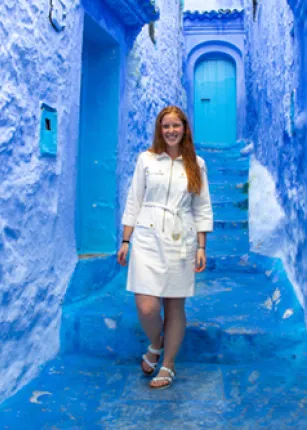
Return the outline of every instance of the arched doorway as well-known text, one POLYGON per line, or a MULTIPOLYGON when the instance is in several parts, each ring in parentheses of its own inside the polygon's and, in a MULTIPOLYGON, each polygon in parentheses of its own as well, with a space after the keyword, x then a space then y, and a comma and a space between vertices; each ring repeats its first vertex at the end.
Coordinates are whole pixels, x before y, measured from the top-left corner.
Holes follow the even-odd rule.
POLYGON ((237 125, 236 64, 227 56, 215 54, 201 58, 196 64, 194 78, 194 130, 195 142, 201 146, 212 147, 228 147, 232 145, 236 142, 237 130, 237 125))

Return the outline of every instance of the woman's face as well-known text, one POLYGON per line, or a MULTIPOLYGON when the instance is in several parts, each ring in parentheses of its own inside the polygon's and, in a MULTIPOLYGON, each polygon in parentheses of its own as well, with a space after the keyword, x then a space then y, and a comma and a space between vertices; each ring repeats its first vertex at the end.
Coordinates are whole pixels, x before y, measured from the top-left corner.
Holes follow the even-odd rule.
POLYGON ((180 118, 174 113, 170 113, 165 115, 164 116, 161 123, 161 130, 163 138, 166 144, 170 148, 174 148, 178 147, 183 137, 184 133, 184 125, 180 118))

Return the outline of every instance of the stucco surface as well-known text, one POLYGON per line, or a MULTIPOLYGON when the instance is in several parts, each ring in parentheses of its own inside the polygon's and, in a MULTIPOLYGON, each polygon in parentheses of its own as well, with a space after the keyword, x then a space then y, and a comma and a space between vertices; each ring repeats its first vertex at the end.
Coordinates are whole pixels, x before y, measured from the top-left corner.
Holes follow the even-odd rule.
POLYGON ((275 183, 269 171, 252 156, 251 158, 249 174, 249 237, 252 248, 258 252, 279 256, 280 246, 282 239, 282 233, 286 219, 284 211, 277 200, 275 183))
POLYGON ((39 364, 50 358, 58 349, 59 338, 56 334, 60 323, 60 303, 76 262, 73 215, 74 211, 75 156, 78 126, 79 81, 81 52, 82 18, 76 1, 66 1, 67 9, 66 31, 57 34, 48 21, 48 2, 33 1, 9 2, 0 4, 1 26, 1 39, 7 41, 1 46, 2 82, 0 88, 1 128, 0 138, 1 156, 0 234, 1 252, 1 270, 0 309, 1 331, 0 376, 1 382, 0 399, 9 394, 36 374, 39 364), (56 108, 60 119, 58 131, 58 157, 41 157, 39 151, 40 103, 44 101, 56 108))
POLYGON ((201 11, 208 10, 216 10, 224 8, 224 9, 228 9, 243 8, 243 4, 244 0, 185 0, 184 5, 184 9, 193 11, 197 10, 201 11))
MULTIPOLYGON (((296 286, 298 296, 302 295, 306 298, 307 251, 306 244, 306 176, 305 172, 306 158, 306 138, 303 131, 304 127, 301 120, 304 116, 299 110, 296 90, 299 82, 300 68, 299 62, 300 56, 298 49, 300 34, 294 30, 294 19, 293 14, 286 0, 276 1, 262 2, 257 22, 253 22, 250 2, 246 2, 246 29, 247 33, 245 54, 246 58, 246 81, 248 98, 247 103, 247 122, 248 134, 254 142, 255 158, 265 167, 275 183, 276 191, 276 200, 285 214, 285 222, 280 226, 280 236, 279 251, 289 275, 296 286)), ((259 225, 256 237, 266 239, 266 228, 259 225)), ((264 211, 268 201, 259 197, 258 211, 263 204, 264 211)), ((251 207, 250 218, 256 215, 251 207)), ((276 212, 272 211, 272 218, 276 217, 276 212)), ((251 182, 251 191, 253 194, 253 182, 251 182)), ((269 249, 263 252, 270 253, 269 249)))
MULTIPOLYGON (((10 1, 0 5, 1 21, 0 28, 1 38, 7 42, 1 46, 0 56, 3 66, 0 100, 2 110, 0 145, 1 150, 0 243, 1 262, 0 271, 1 288, 0 293, 1 342, 0 363, 0 400, 11 395, 35 376, 41 364, 56 355, 60 345, 61 305, 77 262, 75 238, 75 207, 76 167, 79 125, 80 87, 84 7, 121 46, 121 70, 119 116, 118 186, 120 190, 117 208, 123 204, 128 182, 138 151, 150 145, 156 113, 169 103, 184 105, 184 93, 182 85, 181 35, 180 2, 159 1, 162 18, 159 27, 156 46, 150 41, 147 24, 139 35, 129 57, 128 70, 126 66, 127 52, 140 29, 136 27, 125 29, 125 19, 121 23, 103 3, 68 0, 64 2, 67 14, 64 31, 57 33, 48 21, 49 2, 32 1, 30 5, 26 0, 17 3, 10 1), (41 157, 39 150, 40 105, 43 101, 58 110, 58 152, 56 157, 41 157), (126 83, 123 77, 127 71, 126 83)), ((76 301, 75 290, 82 297, 99 288, 99 284, 84 283, 75 276, 70 284, 76 287, 69 291, 69 300, 76 301)), ((152 6, 143 1, 141 6, 134 5, 134 11, 140 8, 152 11, 152 6)))

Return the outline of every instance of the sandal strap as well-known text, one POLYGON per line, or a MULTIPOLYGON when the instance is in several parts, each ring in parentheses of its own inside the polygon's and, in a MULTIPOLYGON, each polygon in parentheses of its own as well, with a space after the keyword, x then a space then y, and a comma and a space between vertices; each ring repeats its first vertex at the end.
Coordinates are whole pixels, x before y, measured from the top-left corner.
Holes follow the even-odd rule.
POLYGON ((168 368, 164 366, 163 366, 159 369, 162 370, 163 370, 169 373, 172 379, 176 378, 175 377, 175 374, 172 369, 168 368))
POLYGON ((150 362, 147 357, 145 353, 142 357, 142 358, 148 365, 149 366, 153 369, 156 369, 158 363, 157 362, 155 363, 150 362))
POLYGON ((165 381, 172 382, 173 378, 172 378, 168 376, 163 376, 165 377, 156 377, 152 378, 152 381, 165 381))
POLYGON ((153 354, 157 355, 161 355, 163 353, 164 349, 164 348, 159 349, 155 349, 151 346, 153 345, 149 345, 148 347, 148 351, 153 354))

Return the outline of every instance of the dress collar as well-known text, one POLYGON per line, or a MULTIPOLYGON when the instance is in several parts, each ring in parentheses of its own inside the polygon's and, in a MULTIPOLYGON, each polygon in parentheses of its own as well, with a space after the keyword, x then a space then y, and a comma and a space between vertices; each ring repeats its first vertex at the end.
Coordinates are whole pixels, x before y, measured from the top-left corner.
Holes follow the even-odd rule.
MULTIPOLYGON (((162 154, 156 154, 156 158, 159 160, 164 158, 168 158, 171 159, 171 157, 165 152, 160 153, 162 154)), ((182 160, 182 155, 181 155, 175 159, 174 158, 174 162, 176 160, 182 160)))

